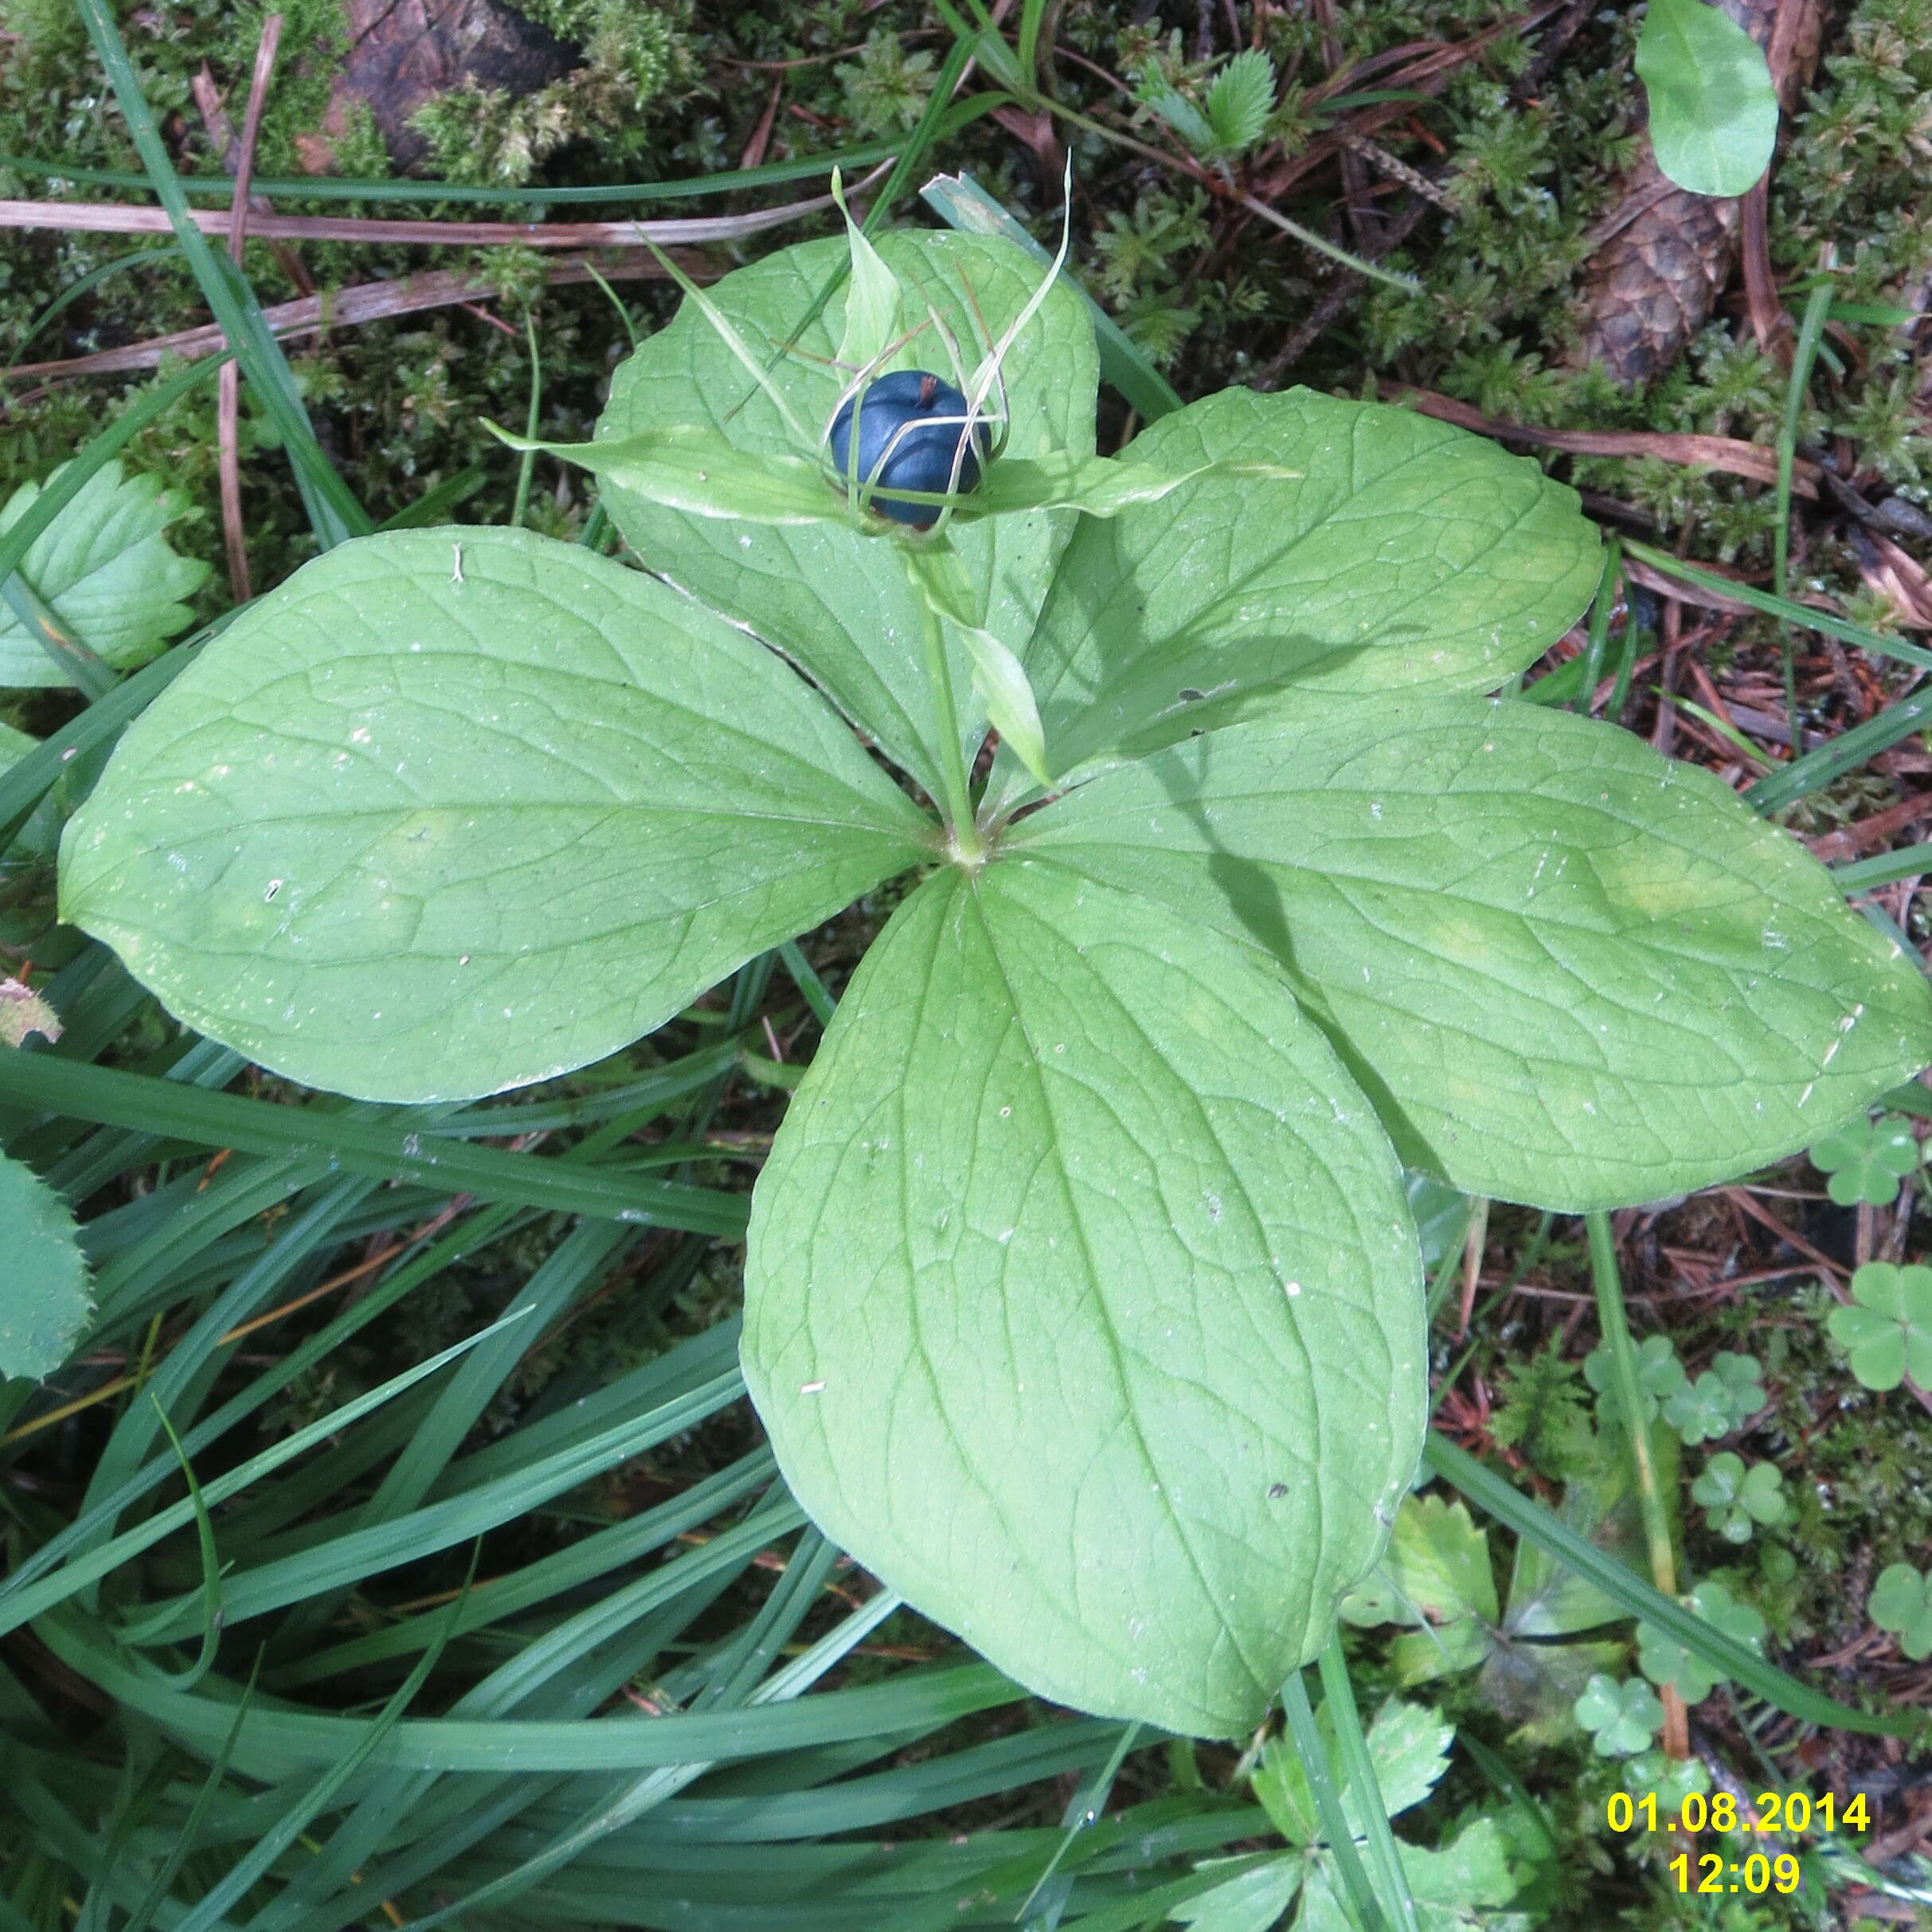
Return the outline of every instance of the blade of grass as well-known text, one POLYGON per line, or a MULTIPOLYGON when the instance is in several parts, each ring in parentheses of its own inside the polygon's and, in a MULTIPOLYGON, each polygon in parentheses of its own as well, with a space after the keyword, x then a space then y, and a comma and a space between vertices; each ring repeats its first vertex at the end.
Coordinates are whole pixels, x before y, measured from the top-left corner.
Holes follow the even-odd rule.
MULTIPOLYGON (((1653 1584, 1664 1598, 1674 1600, 1678 1591, 1675 1554, 1664 1504, 1652 1455, 1650 1426, 1638 1378, 1636 1350, 1630 1335, 1609 1214, 1598 1210, 1586 1215, 1592 1275, 1601 1332, 1609 1349, 1623 1433, 1629 1451, 1653 1584)), ((1672 1757, 1682 1758, 1688 1753, 1682 1695, 1669 1684, 1660 1689, 1664 1711, 1664 1747, 1672 1757)))
POLYGON ((1833 737, 1828 741, 1776 768, 1746 789, 1741 796, 1757 810, 1768 815, 1827 785, 1932 723, 1932 686, 1884 706, 1871 718, 1833 737))
POLYGON ((194 1469, 168 1416, 149 1391, 149 1399, 178 1461, 194 1508, 198 1549, 203 1570, 203 1625, 201 1651, 195 1663, 170 1680, 178 1689, 191 1690, 213 1667, 223 1626, 221 1568, 217 1554, 212 1521, 194 1469))
MULTIPOLYGON (((1098 1823, 1121 1766, 1136 1742, 1140 1727, 1137 1722, 1123 1725, 1113 1749, 1091 1781, 1070 1798, 1063 1813, 1060 1838, 1038 1879, 1020 1907, 1016 1918, 1023 1920, 1074 1846, 1081 1832, 1098 1823)), ((1057 1909, 1052 1917, 1056 1925, 1060 1914, 1057 1909)), ((1065 1905, 1064 1887, 1058 1904, 1065 1905)))
POLYGON ((1582 656, 1579 690, 1574 702, 1587 712, 1602 675, 1612 615, 1621 589, 1621 546, 1620 534, 1612 532, 1605 547, 1603 569, 1590 614, 1587 643, 1582 656))
POLYGON ((1873 858, 1832 867, 1832 877, 1847 896, 1932 870, 1932 843, 1918 843, 1873 858))
POLYGON ((1749 1691, 1804 1723, 1873 1734, 1922 1739, 1932 1728, 1932 1719, 1922 1712, 1869 1713, 1831 1699, 1789 1675, 1705 1620, 1693 1615, 1577 1534, 1548 1509, 1527 1496, 1446 1438, 1432 1430, 1423 1454, 1427 1467, 1474 1504, 1619 1603, 1629 1614, 1654 1626, 1749 1691))
POLYGON ((99 1066, 57 1062, 45 1054, 21 1053, 0 1057, 0 1097, 66 1116, 142 1129, 213 1147, 318 1158, 334 1166, 389 1179, 421 1182, 490 1199, 710 1234, 740 1235, 748 1215, 744 1198, 688 1184, 567 1167, 560 1162, 439 1140, 424 1123, 406 1118, 388 1125, 356 1120, 311 1106, 295 1109, 233 1095, 209 1093, 99 1066))
POLYGON ((1768 615, 1853 644, 1876 654, 1923 668, 1932 668, 1932 650, 1887 636, 1827 612, 1786 600, 1741 581, 1701 568, 1633 538, 1625 538, 1623 546, 1627 553, 1667 576, 1730 596, 1768 615))
MULTIPOLYGON (((405 1719, 372 1758, 373 1768, 493 1773, 511 1763, 524 1773, 632 1771, 692 1762, 759 1757, 900 1729, 949 1722, 1019 1700, 1025 1695, 990 1665, 976 1663, 911 1668, 892 1680, 751 1711, 613 1718, 589 1724, 576 1719, 405 1719)), ((207 1681, 215 1688, 186 1695, 166 1689, 150 1667, 129 1659, 64 1605, 41 1615, 37 1630, 53 1652, 116 1699, 177 1734, 190 1747, 211 1749, 232 1717, 232 1695, 217 1675, 207 1681)), ((238 1775, 275 1781, 334 1762, 358 1742, 367 1720, 297 1709, 260 1711, 243 1723, 235 1758, 238 1775)))
MULTIPOLYGON (((138 1527, 75 1558, 51 1577, 22 1585, 18 1570, 0 1581, 0 1635, 41 1616, 127 1560, 194 1519, 197 1503, 186 1499, 158 1512, 138 1527)), ((210 1481, 202 1492, 201 1507, 216 1505, 443 1367, 495 1332, 499 1324, 492 1324, 362 1394, 210 1481)))
MULTIPOLYGON (((526 344, 530 361, 530 374, 526 437, 532 440, 538 436, 542 394, 542 362, 534 327, 534 306, 526 309, 525 317, 526 344)), ((510 522, 513 527, 522 528, 526 518, 536 452, 534 444, 522 452, 510 522)))
POLYGON ((0 582, 0 593, 21 624, 40 644, 65 682, 80 689, 90 700, 98 699, 115 686, 118 676, 113 668, 90 648, 41 596, 17 568, 0 582))
POLYGON ((104 262, 80 276, 51 299, 27 326, 18 340, 14 350, 0 366, 1 376, 25 358, 25 351, 43 329, 72 305, 117 272, 153 260, 178 258, 182 253, 178 244, 163 244, 158 246, 139 249, 104 262))
POLYGON ((156 195, 170 217, 184 256, 218 324, 282 437, 319 542, 325 549, 351 536, 369 534, 373 526, 319 444, 285 358, 247 284, 213 249, 197 227, 108 0, 74 0, 118 100, 127 128, 156 195))
MULTIPOLYGON (((1812 289, 1797 334, 1778 442, 1774 536, 1774 590, 1778 598, 1789 598, 1789 557, 1793 474, 1803 407, 1832 302, 1833 284, 1827 279, 1812 289)), ((1796 688, 1794 640, 1788 624, 1781 628, 1782 669, 1790 741, 1795 753, 1802 748, 1802 738, 1796 688)))
POLYGON ((1318 1672, 1338 1744, 1343 1767, 1364 1822, 1368 1856, 1379 1907, 1386 1918, 1401 1932, 1420 1932, 1416 1907, 1390 1824, 1386 1809, 1356 1706, 1339 1627, 1333 1630, 1317 1658, 1318 1672))
MULTIPOLYGON (((421 1689, 440 1658, 471 1579, 467 1578, 441 1634, 373 1719, 362 1725, 357 1744, 339 1761, 328 1767, 229 1872, 172 1926, 170 1932, 209 1932, 225 1923, 220 1914, 243 1898, 322 1813, 390 1733, 421 1689)), ((473 1578, 476 1558, 473 1551, 469 1576, 473 1578)))
MULTIPOLYGON (((1281 1698, 1296 1754, 1300 1760, 1346 1898, 1353 1907, 1363 1932, 1387 1932, 1386 1923, 1357 1852, 1342 1804, 1330 1774, 1328 1755, 1308 1700, 1301 1670, 1297 1670, 1286 1680, 1281 1698)), ((1372 1808, 1379 1808, 1379 1797, 1371 1779, 1372 1808)))
MULTIPOLYGON (((1179 394, 1120 327, 1065 269, 1059 278, 1079 293, 1093 321, 1103 377, 1148 422, 1183 405, 1179 394)), ((1035 261, 1045 264, 1053 257, 1002 205, 963 170, 959 174, 937 176, 921 190, 921 198, 953 229, 1001 237, 1024 249, 1035 261)))

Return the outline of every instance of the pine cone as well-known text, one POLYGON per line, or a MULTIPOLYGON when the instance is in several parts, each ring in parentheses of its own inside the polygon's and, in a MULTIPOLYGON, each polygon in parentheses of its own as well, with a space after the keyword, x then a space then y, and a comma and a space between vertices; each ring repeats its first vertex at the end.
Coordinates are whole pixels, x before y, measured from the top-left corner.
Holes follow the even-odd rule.
MULTIPOLYGON (((1584 316, 1571 362, 1578 366, 1599 362, 1616 380, 1627 384, 1649 379, 1673 363, 1711 315, 1736 268, 1742 201, 1703 196, 1676 187, 1659 170, 1646 142, 1643 157, 1625 175, 1611 212, 1594 230, 1598 244, 1586 267, 1581 297, 1584 316)), ((1719 0, 1719 4, 1766 49, 1785 112, 1791 114, 1816 69, 1823 29, 1823 0, 1719 0)))

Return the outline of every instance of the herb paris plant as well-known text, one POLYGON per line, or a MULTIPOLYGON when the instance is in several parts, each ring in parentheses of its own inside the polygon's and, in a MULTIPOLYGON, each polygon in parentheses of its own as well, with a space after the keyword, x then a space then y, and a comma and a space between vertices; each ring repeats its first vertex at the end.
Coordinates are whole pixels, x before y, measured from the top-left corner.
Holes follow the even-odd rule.
POLYGON ((799 1500, 862 1561, 1030 1687, 1078 1706, 1211 1734, 1252 1725, 1376 1557, 1418 1462, 1426 1394, 1422 1294, 1402 1160, 1468 1191, 1569 1210, 1641 1201, 1721 1179, 1801 1148, 1932 1059, 1932 999, 1914 964, 1844 907, 1824 869, 1717 783, 1602 724, 1488 697, 1578 616, 1599 579, 1598 542, 1568 490, 1490 444, 1417 415, 1308 393, 1215 395, 1148 428, 1117 463, 1094 455, 1095 350, 1081 303, 1002 241, 905 232, 843 266, 839 243, 807 243, 727 276, 624 365, 586 461, 647 575, 518 530, 401 531, 339 546, 244 613, 131 729, 64 844, 64 906, 186 1020, 284 1074, 377 1100, 476 1097, 582 1066, 661 1024, 740 963, 905 872, 920 874, 853 978, 757 1183, 747 1256, 746 1380, 799 1500), (924 535, 859 501, 813 443, 844 397, 896 367, 979 370, 1007 336, 995 446, 974 490, 941 493, 924 535), (976 797, 968 777, 991 718, 1004 743, 976 797))

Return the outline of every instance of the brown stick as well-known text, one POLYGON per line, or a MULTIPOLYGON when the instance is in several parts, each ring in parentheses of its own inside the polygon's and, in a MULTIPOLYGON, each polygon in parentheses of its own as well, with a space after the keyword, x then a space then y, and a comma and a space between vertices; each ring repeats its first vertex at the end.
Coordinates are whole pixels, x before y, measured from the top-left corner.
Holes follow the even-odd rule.
MULTIPOLYGON (((217 409, 218 475, 225 554, 235 602, 244 604, 252 598, 252 588, 241 504, 239 454, 239 370, 233 358, 223 364, 219 373, 217 409)), ((279 46, 284 17, 276 13, 265 18, 259 39, 236 162, 234 189, 227 241, 228 252, 239 269, 243 261, 247 229, 252 209, 248 189, 266 94, 279 46)))
MULTIPOLYGON (((1775 483, 1778 471, 1775 451, 1737 439, 1687 432, 1562 431, 1496 421, 1449 397, 1387 381, 1379 386, 1386 400, 1410 402, 1423 413, 1500 440, 1523 442, 1572 453, 1620 457, 1650 457, 1735 474, 1760 483, 1775 483)), ((1793 487, 1796 494, 1814 498, 1818 495, 1819 465, 1801 460, 1793 464, 1793 487)))
MULTIPOLYGON (((834 205, 828 194, 738 216, 647 221, 552 223, 469 222, 277 215, 256 217, 250 229, 258 237, 388 244, 460 245, 519 245, 542 249, 688 244, 733 240, 779 226, 834 205)), ((0 228, 135 233, 172 233, 172 222, 165 210, 105 203, 0 201, 0 228)), ((221 236, 229 225, 227 210, 192 210, 189 217, 204 233, 221 236)))
MULTIPOLYGON (((328 327, 348 326, 442 307, 467 306, 497 292, 487 281, 467 272, 436 271, 350 286, 327 297, 311 296, 268 307, 262 313, 272 332, 284 339, 316 334, 328 327)), ((220 350, 223 339, 219 327, 207 325, 77 358, 19 365, 3 374, 12 378, 37 377, 45 381, 154 368, 170 354, 192 358, 220 350)), ((663 278, 664 272, 653 258, 639 252, 597 263, 598 271, 610 280, 663 278)), ((589 256, 569 256, 549 268, 545 280, 552 286, 590 281, 589 256)), ((679 264, 695 280, 715 279, 714 267, 692 259, 679 264)))
MULTIPOLYGON (((190 82, 192 93, 219 162, 232 177, 237 167, 239 146, 236 132, 226 113, 205 61, 190 82)), ((315 284, 295 249, 284 241, 272 241, 267 244, 282 272, 301 295, 315 294, 315 284)), ((263 215, 273 213, 272 204, 267 197, 256 194, 250 198, 253 213, 263 215)))

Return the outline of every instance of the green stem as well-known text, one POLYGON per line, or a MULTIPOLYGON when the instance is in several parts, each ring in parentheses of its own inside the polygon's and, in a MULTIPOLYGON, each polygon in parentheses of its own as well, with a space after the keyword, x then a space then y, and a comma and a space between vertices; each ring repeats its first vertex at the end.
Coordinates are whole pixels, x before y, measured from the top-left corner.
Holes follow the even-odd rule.
POLYGON ((908 563, 921 604, 925 666, 939 737, 940 773, 944 793, 944 805, 954 857, 971 866, 984 857, 987 841, 976 823, 941 611, 949 599, 941 573, 941 551, 936 544, 905 549, 908 563))
POLYGON ((1608 1215, 1600 1210, 1586 1215, 1601 1329, 1611 1354, 1619 1406, 1626 1422, 1653 1582, 1660 1594, 1673 1598, 1677 1594, 1674 1554, 1651 1451, 1648 1426, 1644 1419, 1635 1350, 1630 1335, 1608 1215))

